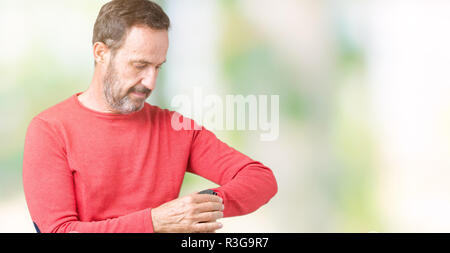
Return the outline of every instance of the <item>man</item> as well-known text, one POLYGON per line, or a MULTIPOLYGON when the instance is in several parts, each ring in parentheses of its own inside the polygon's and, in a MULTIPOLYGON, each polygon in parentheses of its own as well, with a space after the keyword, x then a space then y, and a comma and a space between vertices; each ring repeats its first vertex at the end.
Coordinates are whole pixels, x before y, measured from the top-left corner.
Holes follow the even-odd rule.
MULTIPOLYGON (((162 109, 144 102, 154 89, 159 69, 167 59, 169 18, 157 4, 146 0, 114 0, 104 5, 100 11, 94 28, 93 51, 96 66, 91 84, 85 92, 79 93, 35 116, 29 126, 26 137, 23 164, 23 181, 26 198, 31 217, 38 232, 213 232, 221 228, 220 218, 247 214, 254 211, 273 197, 277 190, 277 185, 272 171, 262 164, 249 158, 217 139, 214 134, 203 127, 177 131, 171 127, 171 118, 179 115, 171 111, 162 109), (185 172, 194 173, 217 183, 221 186, 210 191, 214 194, 192 194, 178 198, 185 172)), ((194 125, 192 120, 183 118, 194 125)))

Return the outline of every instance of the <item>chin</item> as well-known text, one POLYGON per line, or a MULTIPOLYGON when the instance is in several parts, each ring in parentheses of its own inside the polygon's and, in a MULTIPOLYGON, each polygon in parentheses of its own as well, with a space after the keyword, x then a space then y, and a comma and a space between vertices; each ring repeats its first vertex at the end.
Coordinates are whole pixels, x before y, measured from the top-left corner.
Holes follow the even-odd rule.
POLYGON ((143 109, 145 102, 145 100, 140 103, 136 103, 127 107, 128 108, 123 108, 122 113, 123 114, 128 114, 132 113, 137 112, 143 109))

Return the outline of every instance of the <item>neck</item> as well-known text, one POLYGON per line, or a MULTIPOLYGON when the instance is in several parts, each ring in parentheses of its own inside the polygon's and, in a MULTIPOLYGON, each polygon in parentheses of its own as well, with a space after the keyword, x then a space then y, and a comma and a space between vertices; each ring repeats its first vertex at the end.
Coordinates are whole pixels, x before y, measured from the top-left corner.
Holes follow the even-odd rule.
POLYGON ((82 105, 92 110, 105 113, 118 113, 110 109, 104 97, 103 88, 103 82, 100 77, 99 71, 100 70, 96 69, 92 80, 90 85, 88 89, 78 96, 78 99, 82 105))

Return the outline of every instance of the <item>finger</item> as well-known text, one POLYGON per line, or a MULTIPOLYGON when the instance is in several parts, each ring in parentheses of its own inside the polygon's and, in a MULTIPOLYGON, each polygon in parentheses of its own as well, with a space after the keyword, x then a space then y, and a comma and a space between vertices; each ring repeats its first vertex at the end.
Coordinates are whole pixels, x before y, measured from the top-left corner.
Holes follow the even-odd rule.
POLYGON ((213 231, 208 231, 202 233, 217 233, 214 229, 213 231))
POLYGON ((212 202, 214 202, 223 203, 223 199, 218 196, 214 195, 204 194, 193 194, 191 195, 195 203, 212 202))
POLYGON ((223 227, 222 223, 216 222, 209 222, 207 223, 199 223, 192 226, 193 230, 193 232, 202 233, 210 232, 215 231, 223 227))
POLYGON ((205 212, 218 211, 222 211, 224 210, 224 206, 222 203, 214 202, 205 202, 196 205, 196 212, 201 213, 205 212))
POLYGON ((223 218, 223 212, 219 211, 214 211, 216 212, 206 212, 198 214, 195 219, 198 221, 196 222, 214 222, 219 219, 223 218))

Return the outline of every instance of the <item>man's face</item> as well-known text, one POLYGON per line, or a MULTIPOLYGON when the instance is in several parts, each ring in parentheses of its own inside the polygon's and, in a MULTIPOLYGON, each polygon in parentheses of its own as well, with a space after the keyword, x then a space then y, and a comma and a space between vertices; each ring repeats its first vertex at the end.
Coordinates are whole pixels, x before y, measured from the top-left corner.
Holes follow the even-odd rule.
POLYGON ((146 26, 133 26, 129 31, 125 41, 121 48, 116 51, 114 55, 111 55, 103 80, 103 86, 104 96, 109 107, 115 112, 123 114, 128 114, 142 109, 146 100, 154 89, 159 69, 166 60, 168 45, 168 32, 164 30, 154 30, 146 26))

